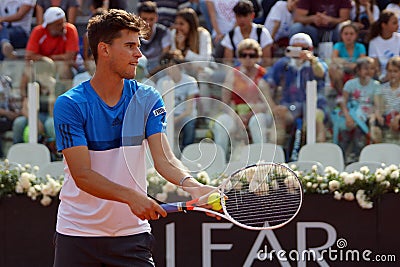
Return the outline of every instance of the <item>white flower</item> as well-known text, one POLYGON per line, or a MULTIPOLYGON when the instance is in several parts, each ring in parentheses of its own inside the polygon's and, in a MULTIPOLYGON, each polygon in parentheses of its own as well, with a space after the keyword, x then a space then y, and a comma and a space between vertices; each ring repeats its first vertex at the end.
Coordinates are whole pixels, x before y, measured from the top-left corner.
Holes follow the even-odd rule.
POLYGON ((39 195, 35 188, 36 187, 30 187, 27 192, 27 196, 31 198, 32 200, 36 200, 37 196, 39 195))
POLYGON ((344 192, 343 198, 348 201, 350 201, 354 200, 354 194, 351 192, 346 192, 345 194, 344 192))
POLYGON ((312 186, 313 189, 316 189, 318 186, 317 182, 316 184, 315 182, 312 186))
POLYGON ((395 170, 390 174, 390 178, 395 179, 399 178, 400 174, 399 175, 399 170, 395 170))
POLYGON ((290 167, 290 169, 294 170, 298 168, 297 167, 295 164, 291 164, 290 167))
POLYGON ((34 166, 33 169, 33 171, 38 172, 40 168, 38 166, 34 166))
POLYGON ((373 203, 371 201, 367 200, 367 196, 365 195, 365 191, 363 190, 358 190, 356 193, 356 199, 360 207, 364 209, 371 209, 373 207, 373 203))
POLYGON ((365 173, 365 174, 370 172, 369 168, 367 167, 369 166, 364 166, 360 168, 360 172, 365 173))
POLYGON ((313 184, 311 183, 313 182, 307 182, 306 185, 306 187, 311 188, 313 184))
POLYGON ((24 188, 22 186, 20 182, 17 182, 15 189, 15 192, 18 193, 23 193, 24 192, 24 188))
POLYGON ((31 174, 27 173, 28 172, 23 172, 21 175, 21 177, 19 179, 20 184, 23 188, 25 190, 29 189, 29 188, 31 185, 31 174))
POLYGON ((337 175, 339 173, 336 169, 331 166, 327 166, 324 171, 326 171, 324 172, 328 174, 337 175))
POLYGON ((339 200, 342 198, 342 193, 337 191, 335 191, 334 194, 334 199, 339 200))
POLYGON ((346 176, 345 176, 343 180, 344 183, 348 185, 350 185, 354 184, 354 183, 356 179, 355 180, 355 176, 354 174, 350 174, 346 176))
POLYGON ((382 181, 381 184, 382 185, 387 188, 391 187, 390 186, 390 182, 386 180, 387 181, 382 181))
POLYGON ((312 165, 311 171, 312 170, 314 172, 318 171, 318 166, 316 165, 312 165))
POLYGON ((47 206, 51 204, 52 201, 51 197, 47 196, 49 195, 44 195, 40 202, 43 206, 47 206))
POLYGON ((201 183, 205 184, 209 184, 210 182, 210 178, 207 172, 206 171, 202 171, 197 174, 197 178, 201 183))
POLYGON ((156 199, 162 202, 165 202, 167 200, 168 196, 168 194, 164 192, 162 193, 157 193, 155 197, 156 197, 156 199))
POLYGON ((353 175, 355 179, 356 180, 363 180, 364 178, 364 177, 363 173, 356 171, 352 173, 354 174, 353 175))
POLYGON ((162 189, 164 193, 168 193, 173 192, 176 190, 177 186, 169 182, 167 182, 163 187, 162 189))
POLYGON ((317 180, 318 182, 322 182, 324 179, 322 176, 318 175, 317 180))
POLYGON ((328 187, 329 185, 329 190, 332 192, 340 188, 340 184, 339 181, 333 180, 329 182, 328 187))
POLYGON ((328 186, 328 184, 326 183, 321 183, 320 186, 321 189, 326 189, 328 186))
POLYGON ((398 170, 397 166, 393 164, 392 164, 386 168, 388 171, 392 172, 398 170))

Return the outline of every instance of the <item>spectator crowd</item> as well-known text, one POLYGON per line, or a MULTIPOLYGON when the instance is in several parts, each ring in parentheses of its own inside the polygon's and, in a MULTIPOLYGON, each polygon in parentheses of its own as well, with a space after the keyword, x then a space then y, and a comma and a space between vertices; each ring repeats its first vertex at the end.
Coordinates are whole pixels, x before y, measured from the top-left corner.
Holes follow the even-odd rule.
MULTIPOLYGON (((142 57, 137 68, 137 80, 151 84, 166 97, 169 89, 174 88, 174 119, 169 121, 174 123, 177 153, 195 141, 201 131, 225 149, 228 159, 236 144, 269 142, 281 145, 287 152, 288 161, 295 144, 295 130, 300 127, 305 131, 306 96, 307 82, 315 80, 317 85, 316 142, 334 142, 342 148, 347 163, 356 161, 362 148, 367 144, 385 142, 399 143, 400 119, 400 1, 350 0, 173 0, 138 1, 135 12, 150 26, 150 34, 141 40, 142 57)), ((27 87, 32 80, 38 82, 40 87, 39 116, 39 141, 48 145, 56 159, 58 154, 54 149, 54 127, 52 115, 52 106, 57 95, 92 76, 94 72, 92 55, 86 32, 80 33, 77 27, 78 18, 83 15, 83 4, 87 5, 90 14, 84 17, 95 16, 112 8, 128 9, 127 0, 84 1, 74 0, 2 0, 0 4, 0 60, 4 62, 18 60, 24 64, 16 89, 9 77, 0 72, 0 135, 12 131, 12 143, 27 142, 28 122, 27 87)), ((0 157, 4 157, 4 148, 0 153, 0 157)))

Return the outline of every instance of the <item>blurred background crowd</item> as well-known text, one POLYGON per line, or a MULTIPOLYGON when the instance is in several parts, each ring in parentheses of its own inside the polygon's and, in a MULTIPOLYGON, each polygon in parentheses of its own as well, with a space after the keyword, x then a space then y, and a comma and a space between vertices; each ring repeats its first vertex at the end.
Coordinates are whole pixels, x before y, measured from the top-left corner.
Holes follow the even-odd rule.
POLYGON ((400 102, 400 0, 289 0, 285 1, 267 0, 162 0, 157 1, 107 0, 1 0, 0 5, 0 84, 1 104, 0 111, 1 157, 6 156, 8 145, 28 141, 28 123, 27 86, 32 80, 40 85, 39 124, 39 142, 46 144, 52 153, 54 160, 60 159, 60 154, 55 151, 52 106, 56 97, 73 86, 90 78, 96 69, 86 36, 86 24, 90 18, 112 8, 120 8, 136 13, 148 23, 151 29, 149 36, 141 40, 142 57, 137 70, 137 80, 154 86, 167 98, 169 89, 173 88, 174 115, 172 120, 175 126, 176 154, 189 145, 208 137, 222 147, 228 159, 232 157, 235 146, 251 143, 272 143, 282 146, 286 154, 286 161, 295 160, 292 154, 293 148, 305 143, 306 86, 308 81, 317 80, 316 141, 336 143, 341 147, 346 163, 357 161, 362 148, 369 144, 386 142, 399 144, 400 102), (302 138, 296 141, 295 132, 301 128, 302 138))

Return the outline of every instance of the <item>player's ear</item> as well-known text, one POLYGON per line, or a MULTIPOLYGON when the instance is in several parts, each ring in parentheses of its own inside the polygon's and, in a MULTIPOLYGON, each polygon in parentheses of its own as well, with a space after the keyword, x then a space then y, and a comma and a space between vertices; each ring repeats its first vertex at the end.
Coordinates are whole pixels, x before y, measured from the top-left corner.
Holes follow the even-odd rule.
POLYGON ((103 57, 107 57, 109 53, 109 45, 107 43, 103 42, 99 42, 97 49, 98 47, 98 55, 103 57))

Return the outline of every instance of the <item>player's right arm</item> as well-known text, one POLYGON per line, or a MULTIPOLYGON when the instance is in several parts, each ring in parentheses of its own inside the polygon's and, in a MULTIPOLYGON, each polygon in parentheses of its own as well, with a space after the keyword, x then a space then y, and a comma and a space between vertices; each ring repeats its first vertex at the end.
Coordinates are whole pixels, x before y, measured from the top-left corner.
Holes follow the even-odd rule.
POLYGON ((87 146, 76 146, 65 149, 62 151, 68 165, 71 175, 75 182, 78 188, 96 197, 109 200, 116 201, 128 204, 134 214, 141 219, 153 220, 158 219, 158 213, 164 217, 166 216, 166 212, 154 201, 150 199, 145 195, 138 192, 132 189, 113 182, 100 174, 92 170, 90 160, 90 155, 87 146))

